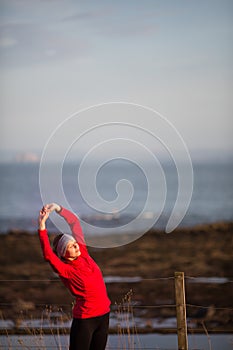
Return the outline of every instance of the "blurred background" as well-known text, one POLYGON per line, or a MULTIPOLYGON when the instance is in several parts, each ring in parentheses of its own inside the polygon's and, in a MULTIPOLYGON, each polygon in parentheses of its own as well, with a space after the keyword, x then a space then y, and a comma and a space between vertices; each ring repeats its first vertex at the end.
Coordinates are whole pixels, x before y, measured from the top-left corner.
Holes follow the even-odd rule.
MULTIPOLYGON (((38 170, 41 154, 50 136, 59 125, 80 109, 111 101, 123 101, 143 105, 156 110, 170 121, 182 137, 190 153, 194 168, 194 191, 190 209, 184 223, 188 225, 212 221, 233 220, 232 165, 232 64, 233 4, 231 0, 177 1, 148 0, 144 1, 65 1, 60 0, 46 1, 13 0, 9 1, 0 0, 0 19, 1 129, 0 136, 1 182, 0 222, 2 231, 16 227, 32 229, 36 226, 33 220, 41 203, 38 181, 38 170)), ((165 173, 170 183, 168 205, 159 227, 163 227, 176 198, 177 190, 177 175, 174 164, 165 173)), ((68 182, 67 189, 70 202, 85 216, 93 215, 77 198, 72 197, 76 179, 64 178, 68 182)), ((134 208, 126 213, 124 219, 138 211, 138 203, 145 198, 146 187, 139 174, 138 183, 141 191, 134 208)), ((108 172, 99 187, 106 197, 115 185, 105 180, 111 176, 108 172)), ((123 168, 119 166, 110 170, 110 174, 121 173, 123 168)), ((129 177, 136 175, 130 164, 126 170, 129 177)), ((148 128, 157 125, 144 125, 148 128)))

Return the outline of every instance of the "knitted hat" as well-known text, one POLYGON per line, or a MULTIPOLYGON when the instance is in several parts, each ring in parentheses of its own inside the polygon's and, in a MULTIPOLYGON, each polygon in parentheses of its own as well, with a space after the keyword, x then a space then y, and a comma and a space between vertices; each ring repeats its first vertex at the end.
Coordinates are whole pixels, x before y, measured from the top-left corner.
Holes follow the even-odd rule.
POLYGON ((60 258, 65 256, 66 251, 68 242, 73 241, 71 242, 75 242, 75 241, 74 237, 68 234, 63 234, 59 240, 57 245, 56 250, 57 254, 60 258))

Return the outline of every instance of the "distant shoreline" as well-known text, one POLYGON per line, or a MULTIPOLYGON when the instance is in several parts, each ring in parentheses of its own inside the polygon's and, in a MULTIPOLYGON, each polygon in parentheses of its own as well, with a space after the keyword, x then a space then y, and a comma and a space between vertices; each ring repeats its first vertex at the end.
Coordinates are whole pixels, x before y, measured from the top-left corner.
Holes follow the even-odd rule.
MULTIPOLYGON (((185 231, 194 230, 198 230, 203 229, 205 230, 210 228, 211 227, 215 227, 219 226, 224 227, 225 225, 229 225, 233 224, 233 219, 231 220, 223 220, 219 219, 221 220, 199 223, 198 223, 191 225, 186 224, 182 224, 182 221, 180 224, 173 232, 179 230, 185 231)), ((37 227, 36 216, 34 219, 35 229, 26 229, 15 226, 10 227, 6 230, 2 230, 0 226, 0 235, 3 234, 12 234, 16 233, 23 232, 30 234, 37 233, 37 227)), ((147 231, 164 232, 165 234, 165 229, 158 227, 153 227, 147 231)), ((52 224, 48 225, 49 229, 51 229, 51 232, 56 233, 60 231, 52 224)), ((87 218, 85 217, 79 216, 81 220, 87 218)), ((130 233, 134 234, 134 232, 129 232, 130 235, 130 233)), ((107 227, 103 227, 104 229, 107 227)), ((116 230, 117 232, 117 228, 116 226, 116 230)), ((1 223, 1 218, 0 221, 1 223)))
MULTIPOLYGON (((208 222, 191 225, 179 225, 175 230, 170 233, 165 233, 165 229, 153 227, 146 232, 142 234, 142 236, 150 232, 159 233, 163 233, 166 235, 170 235, 178 231, 185 233, 192 232, 200 232, 198 231, 207 232, 212 229, 216 229, 225 230, 233 225, 233 220, 220 220, 218 221, 208 222)), ((35 229, 24 229, 16 227, 9 228, 3 231, 0 227, 0 235, 9 235, 26 234, 30 235, 37 234, 37 226, 35 223, 35 229)), ((56 234, 60 232, 55 226, 48 225, 47 229, 49 234, 56 234)), ((105 232, 105 233, 97 235, 97 238, 109 236, 109 233, 105 232)), ((127 235, 134 235, 135 231, 130 232, 122 233, 122 235, 126 234, 127 235)), ((94 233, 90 234, 90 233, 85 235, 92 238, 96 235, 94 233)), ((121 235, 121 233, 118 233, 116 227, 116 236, 121 235)), ((106 227, 103 228, 106 230, 106 227)), ((137 232, 140 234, 140 231, 137 232)))

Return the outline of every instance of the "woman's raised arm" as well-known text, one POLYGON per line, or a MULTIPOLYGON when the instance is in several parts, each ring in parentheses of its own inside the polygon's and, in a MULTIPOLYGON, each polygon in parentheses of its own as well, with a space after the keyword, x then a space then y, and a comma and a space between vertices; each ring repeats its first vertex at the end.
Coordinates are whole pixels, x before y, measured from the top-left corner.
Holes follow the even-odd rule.
POLYGON ((83 233, 78 217, 73 213, 67 209, 55 203, 51 203, 44 206, 49 212, 55 211, 61 216, 65 219, 69 226, 71 230, 73 236, 78 243, 84 246, 86 246, 86 245, 83 233))

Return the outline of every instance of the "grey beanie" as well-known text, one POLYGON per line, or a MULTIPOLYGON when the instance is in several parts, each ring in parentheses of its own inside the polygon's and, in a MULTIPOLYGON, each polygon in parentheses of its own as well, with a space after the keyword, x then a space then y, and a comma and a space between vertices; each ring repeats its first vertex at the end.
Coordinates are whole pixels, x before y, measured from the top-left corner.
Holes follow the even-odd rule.
POLYGON ((68 242, 72 241, 75 242, 75 241, 74 237, 68 234, 63 234, 61 238, 59 240, 56 250, 58 256, 60 257, 64 257, 65 255, 68 242))

